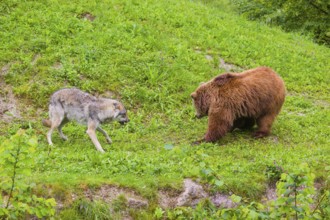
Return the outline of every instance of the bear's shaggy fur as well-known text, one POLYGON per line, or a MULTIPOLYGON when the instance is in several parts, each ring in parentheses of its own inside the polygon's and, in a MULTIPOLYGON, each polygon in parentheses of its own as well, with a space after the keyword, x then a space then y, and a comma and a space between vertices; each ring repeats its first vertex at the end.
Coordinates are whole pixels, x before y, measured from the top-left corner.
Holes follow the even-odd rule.
POLYGON ((258 128, 254 135, 255 138, 260 138, 269 135, 272 124, 276 117, 280 111, 285 99, 285 88, 283 80, 270 68, 266 67, 259 67, 254 69, 248 70, 241 73, 228 73, 222 74, 205 83, 201 84, 191 95, 196 111, 196 117, 200 118, 208 115, 208 129, 203 140, 207 142, 213 142, 224 136, 228 132, 236 128, 246 129, 251 128, 257 123, 258 128))

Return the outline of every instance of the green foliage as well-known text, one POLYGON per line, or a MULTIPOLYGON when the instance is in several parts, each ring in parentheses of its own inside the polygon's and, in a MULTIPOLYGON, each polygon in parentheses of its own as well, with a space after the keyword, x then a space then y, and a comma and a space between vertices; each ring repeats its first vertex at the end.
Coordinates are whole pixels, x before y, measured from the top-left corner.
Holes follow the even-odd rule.
POLYGON ((113 219, 113 216, 110 209, 108 205, 100 201, 93 201, 93 202, 83 199, 75 202, 73 206, 76 211, 76 213, 72 216, 77 215, 75 216, 79 218, 77 219, 92 219, 109 220, 113 219))
POLYGON ((269 1, 261 0, 235 0, 234 2, 237 6, 240 12, 251 19, 258 19, 268 24, 281 26, 288 31, 295 31, 299 30, 305 32, 305 34, 312 34, 317 42, 323 44, 330 46, 330 5, 329 1, 325 0, 273 0, 269 1))
POLYGON ((275 164, 275 162, 274 161, 274 165, 268 165, 266 168, 266 169, 265 173, 269 183, 272 184, 276 183, 281 177, 282 172, 283 174, 283 169, 279 166, 275 164))
POLYGON ((280 180, 277 184, 277 192, 278 198, 274 201, 269 202, 269 204, 264 204, 256 202, 245 203, 241 203, 242 199, 241 197, 234 194, 230 197, 232 201, 238 204, 238 206, 234 208, 227 208, 221 209, 215 207, 210 201, 206 200, 199 203, 195 209, 188 207, 179 207, 172 210, 167 210, 166 215, 167 219, 326 219, 330 217, 329 212, 330 208, 329 197, 329 190, 325 190, 323 194, 318 196, 319 200, 315 200, 314 179, 314 174, 312 174, 308 165, 305 163, 297 167, 293 172, 287 173, 283 173, 280 180))
POLYGON ((274 202, 272 212, 270 216, 273 218, 283 218, 283 217, 291 219, 291 218, 300 219, 304 218, 309 220, 312 216, 311 204, 314 202, 312 197, 315 193, 314 186, 314 180, 315 176, 311 173, 310 169, 307 164, 301 164, 296 171, 289 173, 284 173, 281 175, 281 179, 277 184, 277 193, 278 199, 274 202))
POLYGON ((158 207, 157 207, 154 212, 154 215, 155 219, 162 219, 165 212, 162 208, 158 207))
POLYGON ((40 198, 33 194, 33 189, 36 183, 28 182, 25 179, 30 176, 34 165, 34 153, 38 143, 37 142, 36 136, 32 136, 28 134, 23 130, 19 130, 16 135, 12 136, 10 139, 6 140, 1 144, 0 151, 0 171, 1 175, 0 190, 0 194, 4 195, 0 199, 0 219, 22 219, 27 215, 36 216, 39 218, 52 216, 56 213, 54 208, 56 204, 55 200, 51 198, 50 199, 40 198))
POLYGON ((120 195, 115 199, 113 200, 112 205, 112 209, 116 212, 118 212, 122 210, 122 211, 126 209, 127 207, 127 200, 125 196, 124 195, 120 195))

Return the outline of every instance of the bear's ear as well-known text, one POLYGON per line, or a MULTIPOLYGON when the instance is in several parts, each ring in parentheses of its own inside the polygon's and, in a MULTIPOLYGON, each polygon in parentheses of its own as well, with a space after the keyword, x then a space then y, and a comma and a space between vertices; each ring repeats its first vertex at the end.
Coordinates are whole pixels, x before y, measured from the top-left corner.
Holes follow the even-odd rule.
POLYGON ((221 86, 228 82, 230 79, 234 77, 234 75, 229 73, 224 73, 226 74, 222 74, 220 75, 215 78, 214 79, 214 83, 215 81, 216 85, 221 86))

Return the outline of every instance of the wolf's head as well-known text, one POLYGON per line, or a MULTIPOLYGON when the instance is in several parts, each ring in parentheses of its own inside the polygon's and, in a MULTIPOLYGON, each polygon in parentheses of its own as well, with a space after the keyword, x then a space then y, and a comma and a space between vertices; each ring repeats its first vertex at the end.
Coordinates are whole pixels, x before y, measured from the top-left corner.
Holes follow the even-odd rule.
POLYGON ((124 124, 128 122, 129 122, 128 115, 127 117, 127 112, 125 108, 122 103, 118 102, 116 102, 114 103, 115 109, 115 115, 114 120, 118 121, 119 123, 123 125, 124 124))

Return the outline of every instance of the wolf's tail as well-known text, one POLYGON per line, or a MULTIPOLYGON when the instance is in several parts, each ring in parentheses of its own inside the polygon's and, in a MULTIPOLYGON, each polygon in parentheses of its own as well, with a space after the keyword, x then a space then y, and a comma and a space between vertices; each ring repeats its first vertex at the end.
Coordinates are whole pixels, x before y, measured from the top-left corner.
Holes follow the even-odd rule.
POLYGON ((51 127, 51 123, 52 124, 50 120, 48 119, 44 119, 43 118, 42 123, 45 127, 51 127))

